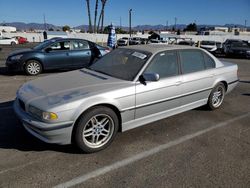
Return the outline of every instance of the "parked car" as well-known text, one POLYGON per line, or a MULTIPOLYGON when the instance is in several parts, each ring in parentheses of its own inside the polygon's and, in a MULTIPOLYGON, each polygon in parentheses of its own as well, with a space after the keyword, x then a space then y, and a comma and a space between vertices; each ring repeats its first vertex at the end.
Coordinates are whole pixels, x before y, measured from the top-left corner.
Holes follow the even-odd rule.
POLYGON ((200 46, 202 48, 210 52, 215 52, 217 50, 217 46, 215 41, 201 41, 200 46))
POLYGON ((17 115, 21 120, 26 130, 36 137, 47 143, 67 144, 74 143, 83 151, 89 153, 98 151, 107 147, 113 140, 118 130, 123 132, 197 107, 206 105, 212 110, 219 108, 221 106, 226 94, 233 90, 238 81, 237 72, 237 65, 229 63, 222 62, 209 53, 202 49, 193 47, 186 46, 164 45, 142 45, 118 48, 106 55, 88 68, 44 77, 26 83, 17 91, 17 95, 14 104, 14 109, 17 115))
POLYGON ((226 55, 228 52, 228 47, 233 43, 242 42, 242 40, 238 39, 227 39, 223 44, 223 51, 226 55))
POLYGON ((28 43, 28 42, 27 38, 26 38, 19 36, 15 36, 15 37, 18 42, 18 44, 23 44, 28 43))
POLYGON ((1 37, 0 40, 0 45, 14 45, 18 44, 18 40, 14 38, 5 37, 1 37))
POLYGON ((129 40, 129 45, 138 45, 142 44, 142 40, 141 37, 134 37, 129 40))
POLYGON ((9 55, 6 61, 6 65, 10 71, 11 70, 25 71, 29 75, 39 75, 42 71, 46 70, 59 69, 63 69, 80 68, 88 66, 93 63, 96 59, 101 57, 110 51, 109 49, 98 45, 92 42, 86 40, 78 39, 60 38, 53 40, 48 40, 40 44, 32 49, 28 49, 20 51, 16 51, 9 55))
POLYGON ((127 46, 128 44, 129 38, 127 37, 123 37, 117 40, 117 45, 120 46, 127 46))
POLYGON ((185 40, 178 42, 178 45, 182 45, 193 46, 195 45, 195 42, 191 40, 185 40))
POLYGON ((227 51, 226 55, 229 56, 242 57, 246 58, 250 58, 250 44, 246 42, 240 41, 242 42, 237 42, 231 43, 231 44, 227 46, 227 51))
POLYGON ((148 44, 159 44, 160 42, 160 44, 164 43, 160 40, 156 39, 150 39, 148 42, 148 44))

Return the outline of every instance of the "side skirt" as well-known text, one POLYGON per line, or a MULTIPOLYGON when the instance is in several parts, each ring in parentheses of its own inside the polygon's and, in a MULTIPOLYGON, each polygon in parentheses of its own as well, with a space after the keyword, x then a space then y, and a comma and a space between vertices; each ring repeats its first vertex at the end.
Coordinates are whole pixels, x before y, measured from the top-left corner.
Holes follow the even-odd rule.
POLYGON ((127 122, 122 124, 122 132, 135 128, 139 127, 143 125, 147 124, 163 119, 180 113, 196 108, 204 105, 207 104, 208 99, 207 98, 185 105, 172 109, 154 114, 138 119, 130 121, 127 122))

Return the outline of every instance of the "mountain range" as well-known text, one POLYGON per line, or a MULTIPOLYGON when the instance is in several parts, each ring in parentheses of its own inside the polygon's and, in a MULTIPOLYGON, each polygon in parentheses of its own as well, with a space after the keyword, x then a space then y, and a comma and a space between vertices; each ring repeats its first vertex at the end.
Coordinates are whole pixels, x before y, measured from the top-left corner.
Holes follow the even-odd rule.
MULTIPOLYGON (((12 22, 8 23, 0 23, 0 26, 12 26, 17 28, 17 30, 44 30, 45 28, 50 29, 57 30, 61 30, 63 26, 58 26, 51 24, 32 23, 16 22, 12 22)), ((169 25, 168 27, 160 24, 161 25, 139 25, 132 28, 132 29, 137 31, 148 30, 160 30, 171 29, 175 26, 173 25, 169 25)), ((201 24, 203 25, 198 25, 198 28, 211 27, 245 27, 244 25, 236 24, 215 25, 209 25, 201 24)), ((73 27, 73 29, 80 29, 86 31, 88 30, 88 25, 81 25, 79 26, 73 27)), ((176 27, 178 29, 183 30, 188 25, 184 24, 177 24, 176 27)), ((130 29, 127 27, 122 27, 122 29, 126 30, 130 29)), ((247 28, 250 29, 250 27, 247 28)))

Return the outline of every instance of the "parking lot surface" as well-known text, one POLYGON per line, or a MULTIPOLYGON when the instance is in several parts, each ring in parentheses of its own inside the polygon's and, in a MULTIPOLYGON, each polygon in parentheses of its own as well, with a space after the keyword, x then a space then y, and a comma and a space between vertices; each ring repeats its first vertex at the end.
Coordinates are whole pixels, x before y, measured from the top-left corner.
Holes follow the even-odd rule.
MULTIPOLYGON (((0 187, 66 187, 70 186, 77 187, 182 187, 250 187, 250 60, 243 59, 221 59, 238 64, 240 82, 233 92, 227 95, 221 108, 214 111, 208 111, 203 108, 196 109, 119 134, 109 148, 95 154, 82 154, 72 146, 60 146, 43 143, 27 133, 15 116, 12 106, 16 91, 22 84, 37 77, 28 76, 21 74, 8 74, 4 66, 4 55, 2 50, 0 58, 0 187)), ((57 72, 50 72, 39 75, 39 77, 59 73, 57 72)))

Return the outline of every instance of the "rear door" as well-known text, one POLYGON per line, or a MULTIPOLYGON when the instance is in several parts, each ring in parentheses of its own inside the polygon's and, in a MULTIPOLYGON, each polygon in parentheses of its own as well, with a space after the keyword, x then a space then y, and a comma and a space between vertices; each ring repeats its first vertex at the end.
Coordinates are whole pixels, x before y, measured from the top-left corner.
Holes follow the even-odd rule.
POLYGON ((46 48, 44 53, 45 57, 45 66, 48 68, 53 68, 51 69, 58 68, 67 68, 71 67, 72 61, 72 59, 70 55, 70 41, 68 40, 64 41, 59 41, 52 44, 48 47, 46 48))
POLYGON ((73 66, 76 67, 85 67, 89 65, 91 61, 92 52, 91 51, 90 46, 88 42, 89 41, 81 40, 75 40, 71 41, 72 48, 71 53, 71 54, 73 62, 73 66))
POLYGON ((170 110, 176 108, 180 105, 180 99, 177 97, 182 93, 180 88, 181 84, 181 77, 179 73, 178 59, 176 51, 165 51, 167 52, 162 52, 156 55, 153 59, 150 64, 145 71, 145 73, 155 73, 159 74, 160 78, 157 82, 148 82, 144 85, 138 82, 136 85, 136 116, 135 114, 136 119, 142 118, 144 117, 153 115, 158 113, 159 115, 168 111, 172 111, 170 110))
POLYGON ((182 75, 182 100, 181 105, 194 104, 194 105, 206 101, 212 89, 213 82, 214 78, 214 72, 213 68, 215 67, 215 63, 213 59, 208 55, 204 52, 201 50, 192 49, 188 50, 180 50, 179 53, 180 60, 183 77, 182 75))

